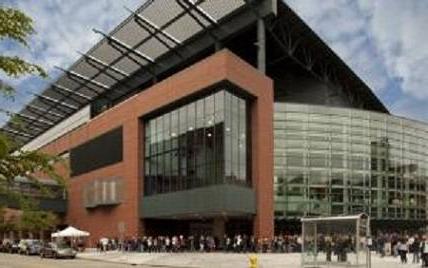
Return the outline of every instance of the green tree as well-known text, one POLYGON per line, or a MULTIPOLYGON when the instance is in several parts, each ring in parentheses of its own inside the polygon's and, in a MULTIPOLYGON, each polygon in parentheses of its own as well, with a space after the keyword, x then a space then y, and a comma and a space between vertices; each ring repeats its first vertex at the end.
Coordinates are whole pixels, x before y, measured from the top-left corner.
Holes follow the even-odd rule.
MULTIPOLYGON (((26 47, 28 47, 27 39, 35 32, 33 26, 33 20, 21 11, 11 8, 0 7, 0 40, 11 40, 26 47)), ((35 64, 29 62, 17 56, 12 56, 0 55, 0 70, 10 77, 17 78, 29 74, 34 74, 46 78, 47 74, 43 69, 43 68, 35 64)), ((13 95, 15 91, 13 87, 0 79, 0 92, 7 96, 13 95)))
MULTIPOLYGON (((40 188, 45 194, 49 194, 48 190, 42 186, 34 174, 42 174, 64 185, 62 177, 56 172, 55 165, 62 159, 37 151, 22 151, 19 147, 20 145, 11 140, 4 134, 0 134, 0 193, 5 194, 19 200, 23 209, 22 221, 21 225, 31 229, 35 226, 42 228, 49 226, 48 222, 52 220, 52 215, 48 213, 39 211, 35 207, 26 205, 22 193, 12 190, 17 178, 22 177, 26 177, 40 188)), ((25 14, 19 10, 0 6, 0 41, 10 41, 28 48, 29 47, 28 40, 31 35, 35 33, 33 26, 33 20, 25 14)), ((46 78, 47 74, 42 67, 16 56, 0 55, 0 72, 13 79, 19 78, 26 75, 36 75, 42 78, 46 78)), ((15 89, 7 83, 0 79, 0 93, 5 97, 15 95, 15 89)), ((1 109, 1 112, 7 112, 1 109)))
POLYGON ((5 213, 5 207, 1 205, 0 206, 0 232, 4 233, 6 232, 13 231, 17 230, 17 224, 13 221, 15 220, 7 219, 6 220, 5 213))
POLYGON ((27 200, 21 203, 21 207, 22 213, 21 217, 20 217, 18 225, 20 230, 31 232, 37 232, 41 230, 47 230, 57 225, 58 223, 58 217, 54 213, 47 211, 42 211, 38 210, 36 205, 33 200, 27 200))

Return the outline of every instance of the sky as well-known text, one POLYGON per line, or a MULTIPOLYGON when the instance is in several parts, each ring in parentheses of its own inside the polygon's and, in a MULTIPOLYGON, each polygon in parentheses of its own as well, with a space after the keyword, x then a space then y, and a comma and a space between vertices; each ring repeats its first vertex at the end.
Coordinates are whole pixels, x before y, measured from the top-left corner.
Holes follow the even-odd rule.
MULTIPOLYGON (((396 115, 428 122, 428 35, 425 28, 428 24, 428 0, 285 0, 308 24, 355 72, 360 78, 364 80, 391 112, 396 115)), ((88 51, 101 37, 91 31, 94 27, 107 33, 129 15, 124 6, 134 10, 144 2, 144 0, 45 0, 41 1, 23 0, 2 0, 2 5, 16 7, 24 11, 34 19, 37 33, 29 41, 31 48, 29 49, 12 42, 0 41, 0 54, 5 55, 17 55, 43 66, 48 72, 50 77, 46 80, 29 76, 20 79, 10 80, 0 73, 0 79, 4 80, 16 87, 17 91, 14 101, 0 97, 0 107, 17 112, 34 97, 31 93, 39 93, 60 74, 53 66, 68 67, 80 57, 76 51, 88 51)), ((4 124, 6 117, 0 114, 0 125, 4 124)))

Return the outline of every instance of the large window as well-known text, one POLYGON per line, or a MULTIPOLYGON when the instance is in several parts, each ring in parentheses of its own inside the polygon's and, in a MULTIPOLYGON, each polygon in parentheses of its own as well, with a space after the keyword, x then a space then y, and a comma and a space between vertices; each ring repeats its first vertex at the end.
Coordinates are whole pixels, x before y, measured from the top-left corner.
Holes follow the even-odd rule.
POLYGON ((227 91, 223 90, 182 106, 151 119, 145 121, 145 159, 144 194, 148 195, 178 191, 216 184, 230 183, 248 185, 250 178, 247 171, 247 105, 245 100, 234 95, 227 91))
POLYGON ((275 181, 275 189, 284 189, 275 193, 275 214, 290 217, 296 217, 316 215, 338 215, 365 212, 375 219, 396 219, 427 220, 426 212, 428 201, 426 190, 428 174, 428 125, 384 114, 350 109, 287 103, 276 103, 274 119, 275 155, 275 177, 284 179, 275 181))

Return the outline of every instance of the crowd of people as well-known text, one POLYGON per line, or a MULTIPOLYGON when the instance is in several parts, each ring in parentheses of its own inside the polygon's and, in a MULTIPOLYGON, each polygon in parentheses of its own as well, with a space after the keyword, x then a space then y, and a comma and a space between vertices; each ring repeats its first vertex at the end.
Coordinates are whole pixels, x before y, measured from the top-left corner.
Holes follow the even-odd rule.
POLYGON ((172 236, 145 236, 141 238, 133 237, 135 238, 121 240, 115 239, 101 238, 97 244, 98 251, 117 250, 135 252, 181 252, 185 251, 196 252, 210 252, 219 251, 240 253, 255 252, 299 252, 301 249, 301 240, 299 236, 295 235, 281 235, 275 236, 272 240, 265 238, 261 238, 257 239, 253 236, 238 234, 240 235, 228 236, 226 235, 221 239, 208 235, 190 236, 186 237, 182 235, 172 236))
POLYGON ((413 263, 418 263, 422 262, 422 267, 428 267, 428 235, 415 234, 411 235, 404 235, 397 233, 380 233, 373 241, 373 248, 382 258, 386 255, 391 255, 395 257, 400 257, 400 261, 404 264, 409 262, 408 257, 410 255, 412 260, 410 261, 413 263))
MULTIPOLYGON (((258 252, 286 253, 301 252, 302 248, 302 238, 298 235, 276 235, 273 239, 261 238, 255 238, 254 236, 237 234, 232 236, 226 235, 220 239, 209 235, 195 235, 185 236, 181 235, 169 236, 146 236, 139 238, 135 237, 121 240, 116 238, 112 239, 104 238, 100 239, 97 243, 97 250, 102 251, 117 250, 131 252, 148 252, 152 253, 161 252, 213 252, 218 251, 239 253, 258 252)), ((408 256, 410 256, 412 263, 422 263, 423 267, 428 267, 428 236, 418 234, 410 235, 401 235, 398 233, 381 233, 370 238, 364 238, 367 245, 381 257, 388 255, 399 257, 402 263, 409 263, 408 256)), ((320 235, 317 239, 317 251, 325 253, 327 262, 335 261, 342 262, 346 262, 348 253, 355 252, 355 238, 350 235, 320 235), (334 255, 337 259, 333 260, 334 255)), ((311 243, 305 242, 307 247, 304 251, 311 252, 311 243)))

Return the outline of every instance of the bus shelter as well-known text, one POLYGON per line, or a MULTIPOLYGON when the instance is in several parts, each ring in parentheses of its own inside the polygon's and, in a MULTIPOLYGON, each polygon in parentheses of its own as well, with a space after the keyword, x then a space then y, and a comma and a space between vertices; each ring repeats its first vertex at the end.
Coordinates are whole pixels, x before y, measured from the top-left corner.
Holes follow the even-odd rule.
POLYGON ((309 218, 302 218, 302 244, 301 267, 305 268, 348 267, 346 268, 360 267, 371 268, 371 263, 369 246, 371 245, 370 230, 370 219, 368 215, 364 214, 358 214, 360 215, 329 217, 309 218))

